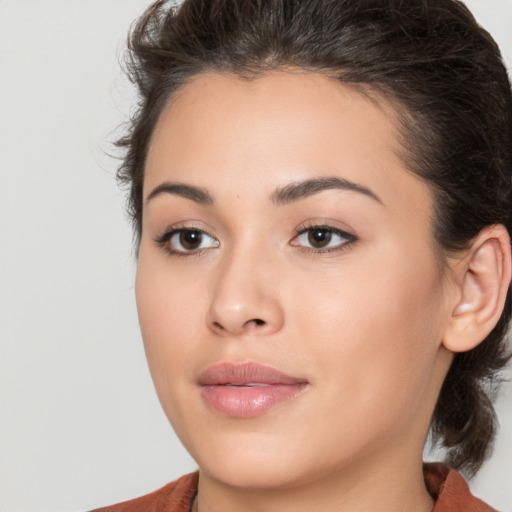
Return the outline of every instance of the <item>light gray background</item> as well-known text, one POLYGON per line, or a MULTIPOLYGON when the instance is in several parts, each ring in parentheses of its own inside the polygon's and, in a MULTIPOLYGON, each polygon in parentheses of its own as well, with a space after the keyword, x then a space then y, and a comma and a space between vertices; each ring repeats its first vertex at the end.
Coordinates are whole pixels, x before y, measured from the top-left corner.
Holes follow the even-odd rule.
MULTIPOLYGON (((136 317, 133 286, 135 268, 131 248, 131 231, 122 210, 123 198, 113 179, 116 163, 104 154, 113 131, 126 117, 133 93, 119 73, 118 56, 129 24, 149 2, 145 0, 1 0, 0 5, 0 365, 0 511, 5 512, 82 511, 144 494, 195 468, 168 425, 155 396, 145 360, 136 317)), ((507 386, 497 408, 502 428, 494 456, 472 485, 473 491, 503 511, 512 510, 512 385, 507 386)), ((512 67, 512 4, 510 0, 472 0, 467 2, 485 27, 496 37, 512 67)))

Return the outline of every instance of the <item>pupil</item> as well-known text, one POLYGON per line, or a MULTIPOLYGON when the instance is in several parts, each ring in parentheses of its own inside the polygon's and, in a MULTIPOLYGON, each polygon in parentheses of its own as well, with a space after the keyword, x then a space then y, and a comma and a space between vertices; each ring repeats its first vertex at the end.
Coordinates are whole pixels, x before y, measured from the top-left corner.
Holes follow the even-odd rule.
POLYGON ((201 232, 197 231, 183 231, 180 235, 180 242, 183 247, 190 250, 197 248, 201 244, 202 236, 201 232))
POLYGON ((310 232, 308 237, 311 245, 315 247, 321 247, 326 245, 330 242, 331 238, 331 231, 324 229, 317 229, 310 232))

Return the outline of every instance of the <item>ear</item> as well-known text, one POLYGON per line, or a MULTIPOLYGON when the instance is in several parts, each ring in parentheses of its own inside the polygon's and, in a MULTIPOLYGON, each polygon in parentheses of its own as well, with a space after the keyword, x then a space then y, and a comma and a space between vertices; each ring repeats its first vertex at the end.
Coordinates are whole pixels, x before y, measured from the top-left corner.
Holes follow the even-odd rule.
POLYGON ((480 232, 462 258, 457 260, 453 259, 451 264, 453 283, 456 292, 451 305, 451 315, 443 337, 443 346, 453 352, 464 352, 472 349, 485 339, 495 326, 501 315, 511 280, 511 248, 509 235, 504 225, 494 225, 486 228, 480 232))

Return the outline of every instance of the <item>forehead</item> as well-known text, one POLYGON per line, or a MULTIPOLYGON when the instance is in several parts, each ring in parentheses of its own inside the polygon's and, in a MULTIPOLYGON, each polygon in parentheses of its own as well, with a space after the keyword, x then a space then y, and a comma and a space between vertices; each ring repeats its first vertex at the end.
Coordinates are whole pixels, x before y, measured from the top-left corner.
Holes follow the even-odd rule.
POLYGON ((155 129, 150 146, 146 168, 145 191, 170 178, 201 186, 258 189, 263 185, 273 188, 287 185, 291 181, 332 174, 381 189, 393 184, 400 189, 418 184, 418 179, 406 169, 399 155, 401 151, 395 112, 385 99, 376 95, 369 96, 319 73, 295 72, 271 72, 250 80, 227 74, 209 73, 198 75, 180 89, 164 109, 155 129))
MULTIPOLYGON (((319 73, 292 71, 269 72, 252 79, 246 79, 232 74, 206 73, 195 76, 175 93, 164 109, 154 131, 152 143, 162 137, 168 142, 179 139, 186 140, 221 131, 230 137, 225 139, 225 146, 230 141, 243 142, 247 136, 253 143, 269 144, 278 134, 280 138, 290 140, 299 136, 306 137, 317 143, 321 137, 328 142, 326 130, 333 129, 331 135, 340 144, 343 138, 368 142, 373 138, 374 143, 391 148, 396 146, 394 111, 384 98, 367 89, 366 94, 319 73), (339 130, 347 123, 351 123, 351 130, 339 130), (315 133, 321 128, 316 138, 315 133)), ((296 143, 303 143, 302 137, 296 143)))

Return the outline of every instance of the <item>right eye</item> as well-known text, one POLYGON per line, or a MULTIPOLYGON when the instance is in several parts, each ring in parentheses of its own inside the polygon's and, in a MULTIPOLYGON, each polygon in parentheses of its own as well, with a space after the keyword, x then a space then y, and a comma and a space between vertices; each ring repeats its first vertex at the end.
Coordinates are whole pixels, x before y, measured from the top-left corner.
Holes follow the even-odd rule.
POLYGON ((205 249, 217 247, 220 245, 218 240, 201 230, 190 228, 179 228, 168 231, 161 237, 157 241, 168 253, 173 254, 185 255, 197 253, 205 249))

